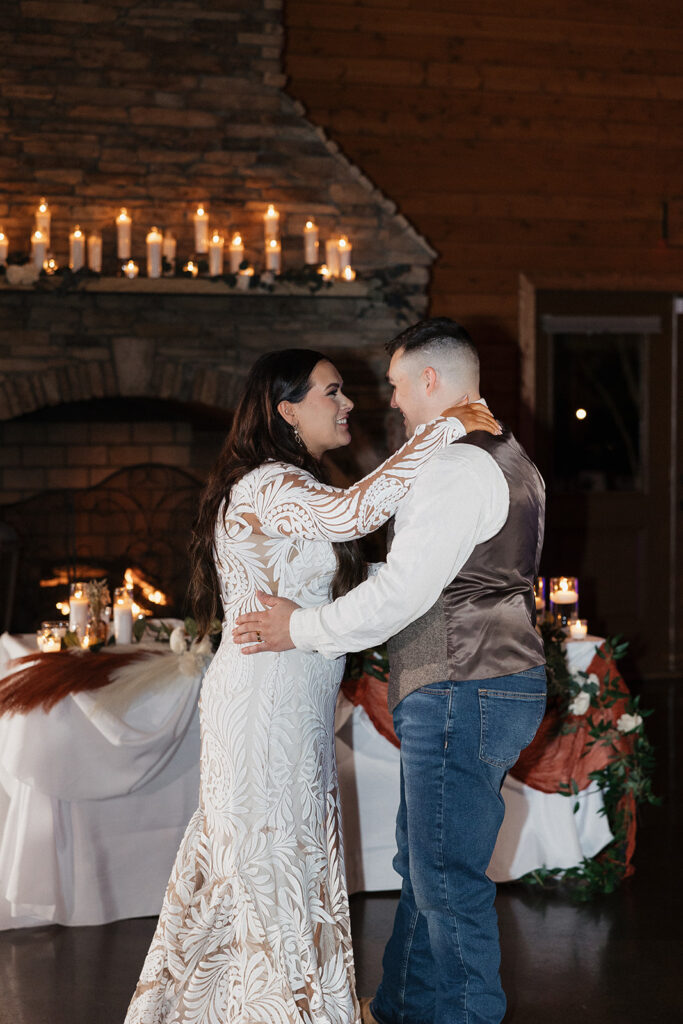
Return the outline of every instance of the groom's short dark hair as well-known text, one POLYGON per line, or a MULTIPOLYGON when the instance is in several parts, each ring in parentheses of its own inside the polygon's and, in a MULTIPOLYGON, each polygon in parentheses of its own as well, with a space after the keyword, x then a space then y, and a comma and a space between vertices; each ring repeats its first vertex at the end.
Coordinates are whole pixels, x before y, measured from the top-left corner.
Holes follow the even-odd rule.
POLYGON ((402 348, 407 353, 434 345, 444 349, 451 349, 455 352, 465 352, 478 363, 478 352, 467 330, 454 320, 446 317, 435 317, 419 321, 399 334, 385 345, 390 356, 402 348))

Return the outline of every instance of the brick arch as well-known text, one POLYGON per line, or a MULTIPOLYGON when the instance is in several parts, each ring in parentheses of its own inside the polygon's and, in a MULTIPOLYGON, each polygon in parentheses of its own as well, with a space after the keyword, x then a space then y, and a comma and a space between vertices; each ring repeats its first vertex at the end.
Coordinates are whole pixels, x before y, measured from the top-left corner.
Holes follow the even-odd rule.
POLYGON ((74 359, 58 367, 36 368, 21 373, 15 372, 0 383, 0 421, 10 420, 48 407, 101 398, 142 397, 196 403, 231 411, 237 403, 246 374, 244 370, 230 367, 208 368, 193 366, 190 360, 174 361, 160 357, 154 359, 151 373, 135 375, 135 366, 126 375, 120 372, 122 361, 112 354, 106 359, 74 359))

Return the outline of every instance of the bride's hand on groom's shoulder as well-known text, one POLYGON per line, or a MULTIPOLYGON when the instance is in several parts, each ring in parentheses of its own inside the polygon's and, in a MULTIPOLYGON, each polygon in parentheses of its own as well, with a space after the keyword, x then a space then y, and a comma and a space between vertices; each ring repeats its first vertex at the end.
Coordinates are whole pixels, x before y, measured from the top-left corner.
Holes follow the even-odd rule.
POLYGON ((451 406, 441 414, 446 417, 456 417, 461 421, 467 433, 480 430, 497 435, 502 434, 502 429, 486 405, 479 402, 451 406))

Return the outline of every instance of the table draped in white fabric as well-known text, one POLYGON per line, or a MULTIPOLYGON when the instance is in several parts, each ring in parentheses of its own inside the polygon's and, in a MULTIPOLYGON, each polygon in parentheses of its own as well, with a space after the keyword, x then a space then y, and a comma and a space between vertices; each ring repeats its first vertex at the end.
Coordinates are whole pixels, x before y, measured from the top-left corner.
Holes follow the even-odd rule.
MULTIPOLYGON (((134 662, 117 671, 113 682, 99 690, 69 695, 51 709, 0 717, 0 929, 45 923, 92 924, 158 913, 175 854, 198 799, 199 728, 197 701, 203 671, 186 657, 169 653, 134 662)), ((340 696, 337 717, 337 754, 343 812, 347 878, 350 892, 398 888, 399 880, 391 865, 394 849, 394 824, 399 792, 399 751, 376 731, 365 711, 340 696)), ((568 867, 597 854, 611 839, 600 796, 592 787, 579 795, 579 812, 573 813, 574 799, 538 792, 509 777, 503 789, 507 812, 489 872, 496 881, 510 880, 541 866, 568 867)), ((34 650, 27 638, 0 636, 0 675, 7 671, 7 661, 34 650)), ((570 669, 585 670, 595 654, 595 639, 567 644, 570 669)))

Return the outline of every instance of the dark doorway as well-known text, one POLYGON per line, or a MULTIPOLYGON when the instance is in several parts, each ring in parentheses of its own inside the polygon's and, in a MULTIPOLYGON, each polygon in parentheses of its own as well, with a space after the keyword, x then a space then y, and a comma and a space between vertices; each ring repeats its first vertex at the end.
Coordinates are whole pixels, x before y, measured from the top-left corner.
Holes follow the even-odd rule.
POLYGON ((632 662, 644 677, 681 671, 680 598, 681 485, 679 408, 680 402, 680 372, 677 359, 678 305, 675 296, 665 293, 558 291, 537 292, 537 455, 548 489, 547 531, 542 567, 544 575, 577 575, 580 581, 580 615, 589 619, 589 631, 603 635, 623 634, 630 641, 632 662))

